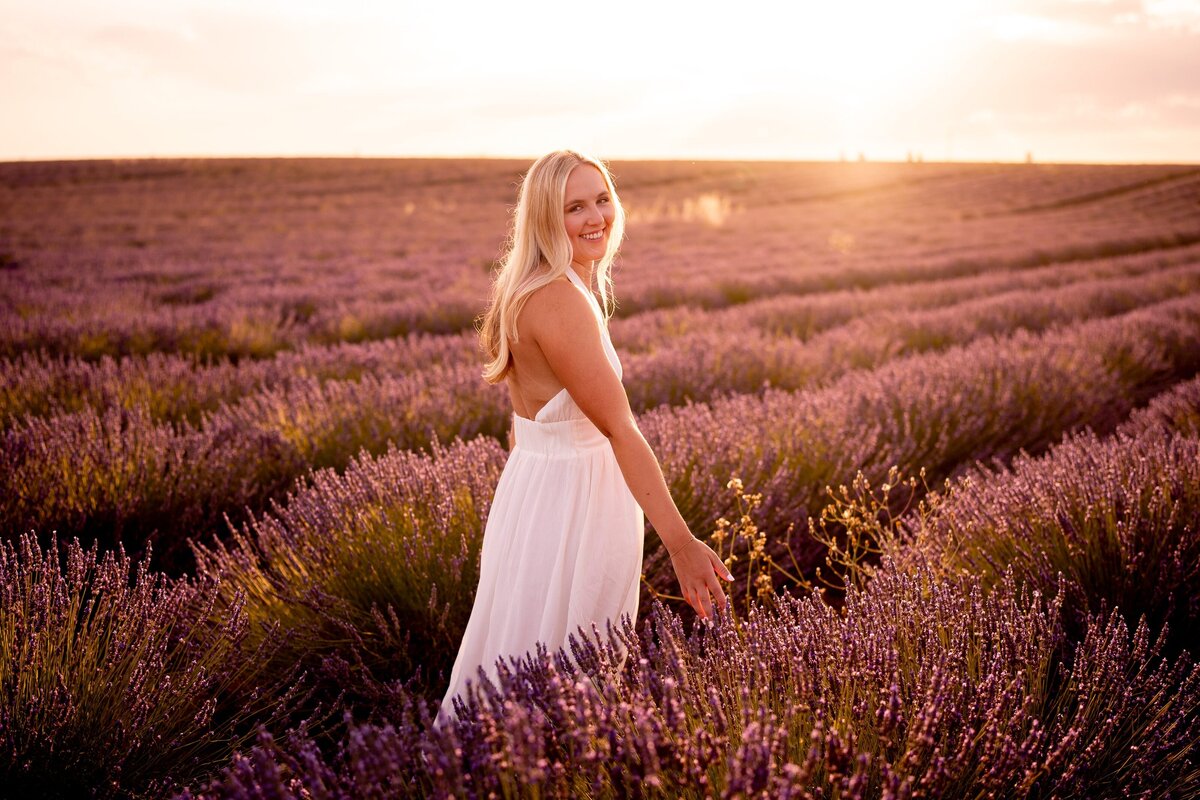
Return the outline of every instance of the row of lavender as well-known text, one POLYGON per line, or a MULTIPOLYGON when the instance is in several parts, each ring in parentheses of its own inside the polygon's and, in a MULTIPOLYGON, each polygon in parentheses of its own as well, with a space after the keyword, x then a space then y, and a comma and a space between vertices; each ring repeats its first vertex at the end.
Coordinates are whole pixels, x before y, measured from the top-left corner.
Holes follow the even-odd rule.
MULTIPOLYGON (((616 635, 630 656, 618 671, 613 646, 578 641, 573 660, 543 652, 511 664, 497 688, 478 693, 464 721, 441 730, 430 729, 431 701, 362 656, 403 649, 404 611, 379 605, 370 619, 343 614, 360 586, 302 588, 330 565, 314 547, 277 552, 279 571, 227 572, 172 582, 111 554, 101 559, 68 545, 65 571, 56 552, 41 553, 30 538, 0 546, 4 675, 21 677, 0 696, 6 787, 62 796, 85 789, 103 796, 156 796, 231 764, 215 782, 182 797, 560 796, 564 795, 938 797, 1000 791, 1012 797, 1190 796, 1200 789, 1193 751, 1200 734, 1200 669, 1180 647, 1197 621, 1200 526, 1200 378, 1164 393, 1105 440, 1085 431, 1036 458, 955 481, 931 515, 915 518, 865 589, 847 585, 843 609, 785 594, 686 634, 681 619, 665 606, 654 607, 639 634, 628 624, 616 635), (311 702, 322 680, 357 693, 359 716, 330 725, 329 708, 311 702), (264 635, 251 608, 266 599, 278 608, 305 602, 315 611, 307 621, 282 612, 264 635), (257 721, 277 733, 302 710, 310 730, 287 738, 253 737, 257 721), (287 670, 296 650, 323 646, 335 651, 287 670), (1005 570, 971 572, 988 562, 1005 570)), ((481 505, 502 454, 486 439, 421 456, 410 452, 364 459, 344 476, 326 473, 327 493, 298 501, 291 520, 341 521, 340 547, 357 549, 371 521, 356 518, 341 492, 357 490, 358 509, 382 509, 402 531, 388 561, 420 571, 420 558, 450 532, 477 539, 481 505), (378 495, 398 482, 408 485, 409 509, 378 495), (440 505, 419 518, 412 498, 433 494, 440 505)), ((440 586, 471 583, 470 573, 439 576, 440 586)))
MULTIPOLYGON (((0 372, 0 426, 7 428, 25 415, 46 416, 91 406, 97 409, 146 407, 155 419, 198 424, 205 413, 268 387, 283 387, 297 377, 327 380, 355 380, 365 374, 394 377, 436 365, 477 365, 481 359, 472 336, 415 334, 409 337, 323 346, 306 346, 261 360, 205 359, 159 352, 142 357, 103 358, 94 360, 29 352, 3 362, 0 372)), ((662 350, 687 333, 782 336, 803 340, 871 314, 912 327, 913 320, 895 319, 900 312, 932 309, 1019 292, 1032 292, 1109 279, 1128 278, 1195 265, 1200 258, 1200 245, 1167 251, 983 274, 935 281, 888 285, 877 289, 833 291, 759 299, 716 311, 682 306, 613 319, 611 332, 623 355, 662 350)))
MULTIPOLYGON (((166 565, 190 567, 184 548, 185 535, 208 535, 229 515, 236 523, 248 511, 263 509, 314 468, 343 467, 360 450, 378 453, 389 442, 407 450, 481 434, 505 438, 510 410, 501 393, 480 384, 476 366, 446 364, 391 378, 366 374, 355 382, 296 378, 285 386, 263 390, 205 415, 198 426, 155 421, 145 408, 74 411, 45 418, 26 417, 4 433, 0 445, 0 518, 7 530, 57 530, 60 535, 102 536, 110 544, 118 538, 134 550, 169 526, 172 535, 157 548, 166 565)), ((628 391, 637 410, 668 403, 732 395, 734 400, 827 384, 855 367, 876 367, 908 353, 938 350, 982 338, 985 343, 1005 330, 1051 328, 1081 319, 1107 316, 1183 294, 1183 300, 1166 302, 1165 309, 1194 307, 1200 268, 1188 264, 1145 277, 1087 281, 1048 291, 1019 291, 939 309, 862 317, 806 341, 785 337, 714 338, 703 331, 677 337, 661 350, 631 357, 627 365, 628 391)), ((1187 375, 1188 363, 1170 366, 1187 375)), ((695 524, 708 524, 711 518, 694 517, 695 524)))
MULTIPOLYGON (((168 352, 207 357, 261 358, 307 345, 382 339, 419 332, 445 334, 469 330, 486 296, 485 280, 474 285, 457 284, 442 290, 432 289, 428 281, 418 281, 394 299, 381 298, 379 292, 356 291, 355 296, 334 304, 309 295, 285 302, 269 297, 276 289, 261 288, 259 296, 229 296, 139 310, 117 297, 106 298, 104 284, 79 292, 89 297, 89 313, 42 306, 42 288, 31 285, 23 292, 10 288, 4 301, 18 312, 0 315, 0 356, 11 358, 30 351, 87 358, 168 352)), ((623 288, 618 314, 624 316, 655 309, 685 306, 721 308, 775 296, 936 280, 1078 260, 1192 246, 1200 241, 1200 231, 1171 231, 1108 241, 1088 240, 1030 252, 1015 248, 987 258, 945 255, 915 258, 899 269, 891 258, 852 267, 835 260, 811 269, 750 270, 717 279, 700 274, 687 283, 674 279, 635 290, 623 288)))

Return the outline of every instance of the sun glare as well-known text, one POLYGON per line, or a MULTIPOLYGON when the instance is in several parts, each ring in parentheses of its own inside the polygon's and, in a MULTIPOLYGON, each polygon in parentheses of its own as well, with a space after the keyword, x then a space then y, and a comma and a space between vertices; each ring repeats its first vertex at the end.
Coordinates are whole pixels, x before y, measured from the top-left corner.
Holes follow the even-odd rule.
MULTIPOLYGON (((613 17, 628 21, 618 31, 623 57, 605 59, 579 74, 576 41, 553 34, 557 18, 549 17, 539 39, 550 48, 535 58, 517 51, 506 69, 521 83, 559 81, 562 106, 586 95, 588 105, 619 130, 632 131, 627 147, 634 147, 641 132, 649 132, 685 153, 700 134, 734 137, 746 148, 756 135, 764 142, 811 141, 818 130, 825 157, 831 157, 830 139, 851 152, 865 149, 883 157, 901 157, 912 133, 895 131, 892 120, 901 119, 954 73, 954 64, 971 46, 962 34, 994 0, 916 0, 903 4, 866 0, 786 5, 747 0, 725 15, 685 14, 664 5, 618 2, 613 17), (546 63, 562 63, 562 69, 546 75, 546 63)), ((544 116, 512 132, 515 139, 527 141, 554 130, 558 120, 544 116)), ((463 42, 466 52, 488 52, 485 43, 463 42)))
POLYGON ((781 7, 771 24, 770 43, 746 39, 743 51, 731 60, 758 67, 748 84, 750 91, 765 90, 780 98, 819 99, 820 113, 846 147, 853 151, 878 145, 886 120, 904 112, 937 81, 944 81, 962 52, 961 34, 975 12, 984 6, 982 0, 918 0, 905 3, 855 1, 833 4, 799 4, 781 7))

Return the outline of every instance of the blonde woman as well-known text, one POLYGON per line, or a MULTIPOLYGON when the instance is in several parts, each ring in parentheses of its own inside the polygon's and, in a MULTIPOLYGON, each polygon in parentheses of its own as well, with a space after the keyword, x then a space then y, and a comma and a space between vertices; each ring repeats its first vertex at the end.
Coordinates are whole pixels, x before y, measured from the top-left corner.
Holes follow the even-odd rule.
POLYGON ((523 178, 509 242, 481 325, 480 343, 488 359, 482 376, 490 383, 507 382, 514 410, 510 454, 498 482, 483 536, 478 591, 438 717, 442 721, 454 712, 454 700, 481 669, 493 680, 497 658, 523 656, 543 641, 552 651, 568 643, 569 634, 618 624, 625 613, 636 619, 646 514, 667 549, 684 597, 703 618, 711 619, 714 600, 723 609, 726 599, 718 578, 733 579, 716 553, 692 534, 670 496, 659 463, 638 428, 621 381, 622 368, 607 329, 613 303, 610 269, 624 232, 624 214, 610 175, 603 162, 565 149, 540 157, 523 178))

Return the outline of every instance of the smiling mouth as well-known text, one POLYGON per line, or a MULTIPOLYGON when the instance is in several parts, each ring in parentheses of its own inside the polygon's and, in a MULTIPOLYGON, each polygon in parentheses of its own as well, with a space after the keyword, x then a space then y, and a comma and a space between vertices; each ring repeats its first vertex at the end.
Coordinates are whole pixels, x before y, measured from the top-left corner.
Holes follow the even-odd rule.
POLYGON ((602 228, 601 230, 588 234, 583 234, 579 237, 589 241, 596 241, 602 238, 604 232, 602 228))

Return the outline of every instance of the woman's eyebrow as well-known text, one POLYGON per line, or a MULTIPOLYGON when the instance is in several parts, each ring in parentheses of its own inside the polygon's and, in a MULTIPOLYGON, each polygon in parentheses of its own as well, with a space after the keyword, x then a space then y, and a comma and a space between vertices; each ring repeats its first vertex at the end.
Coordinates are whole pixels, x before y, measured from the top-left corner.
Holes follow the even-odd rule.
MULTIPOLYGON (((573 205, 584 201, 582 198, 580 199, 575 199, 571 200, 564 204, 564 207, 569 207, 573 205)), ((596 195, 597 199, 604 196, 609 194, 607 190, 604 190, 596 195)))

